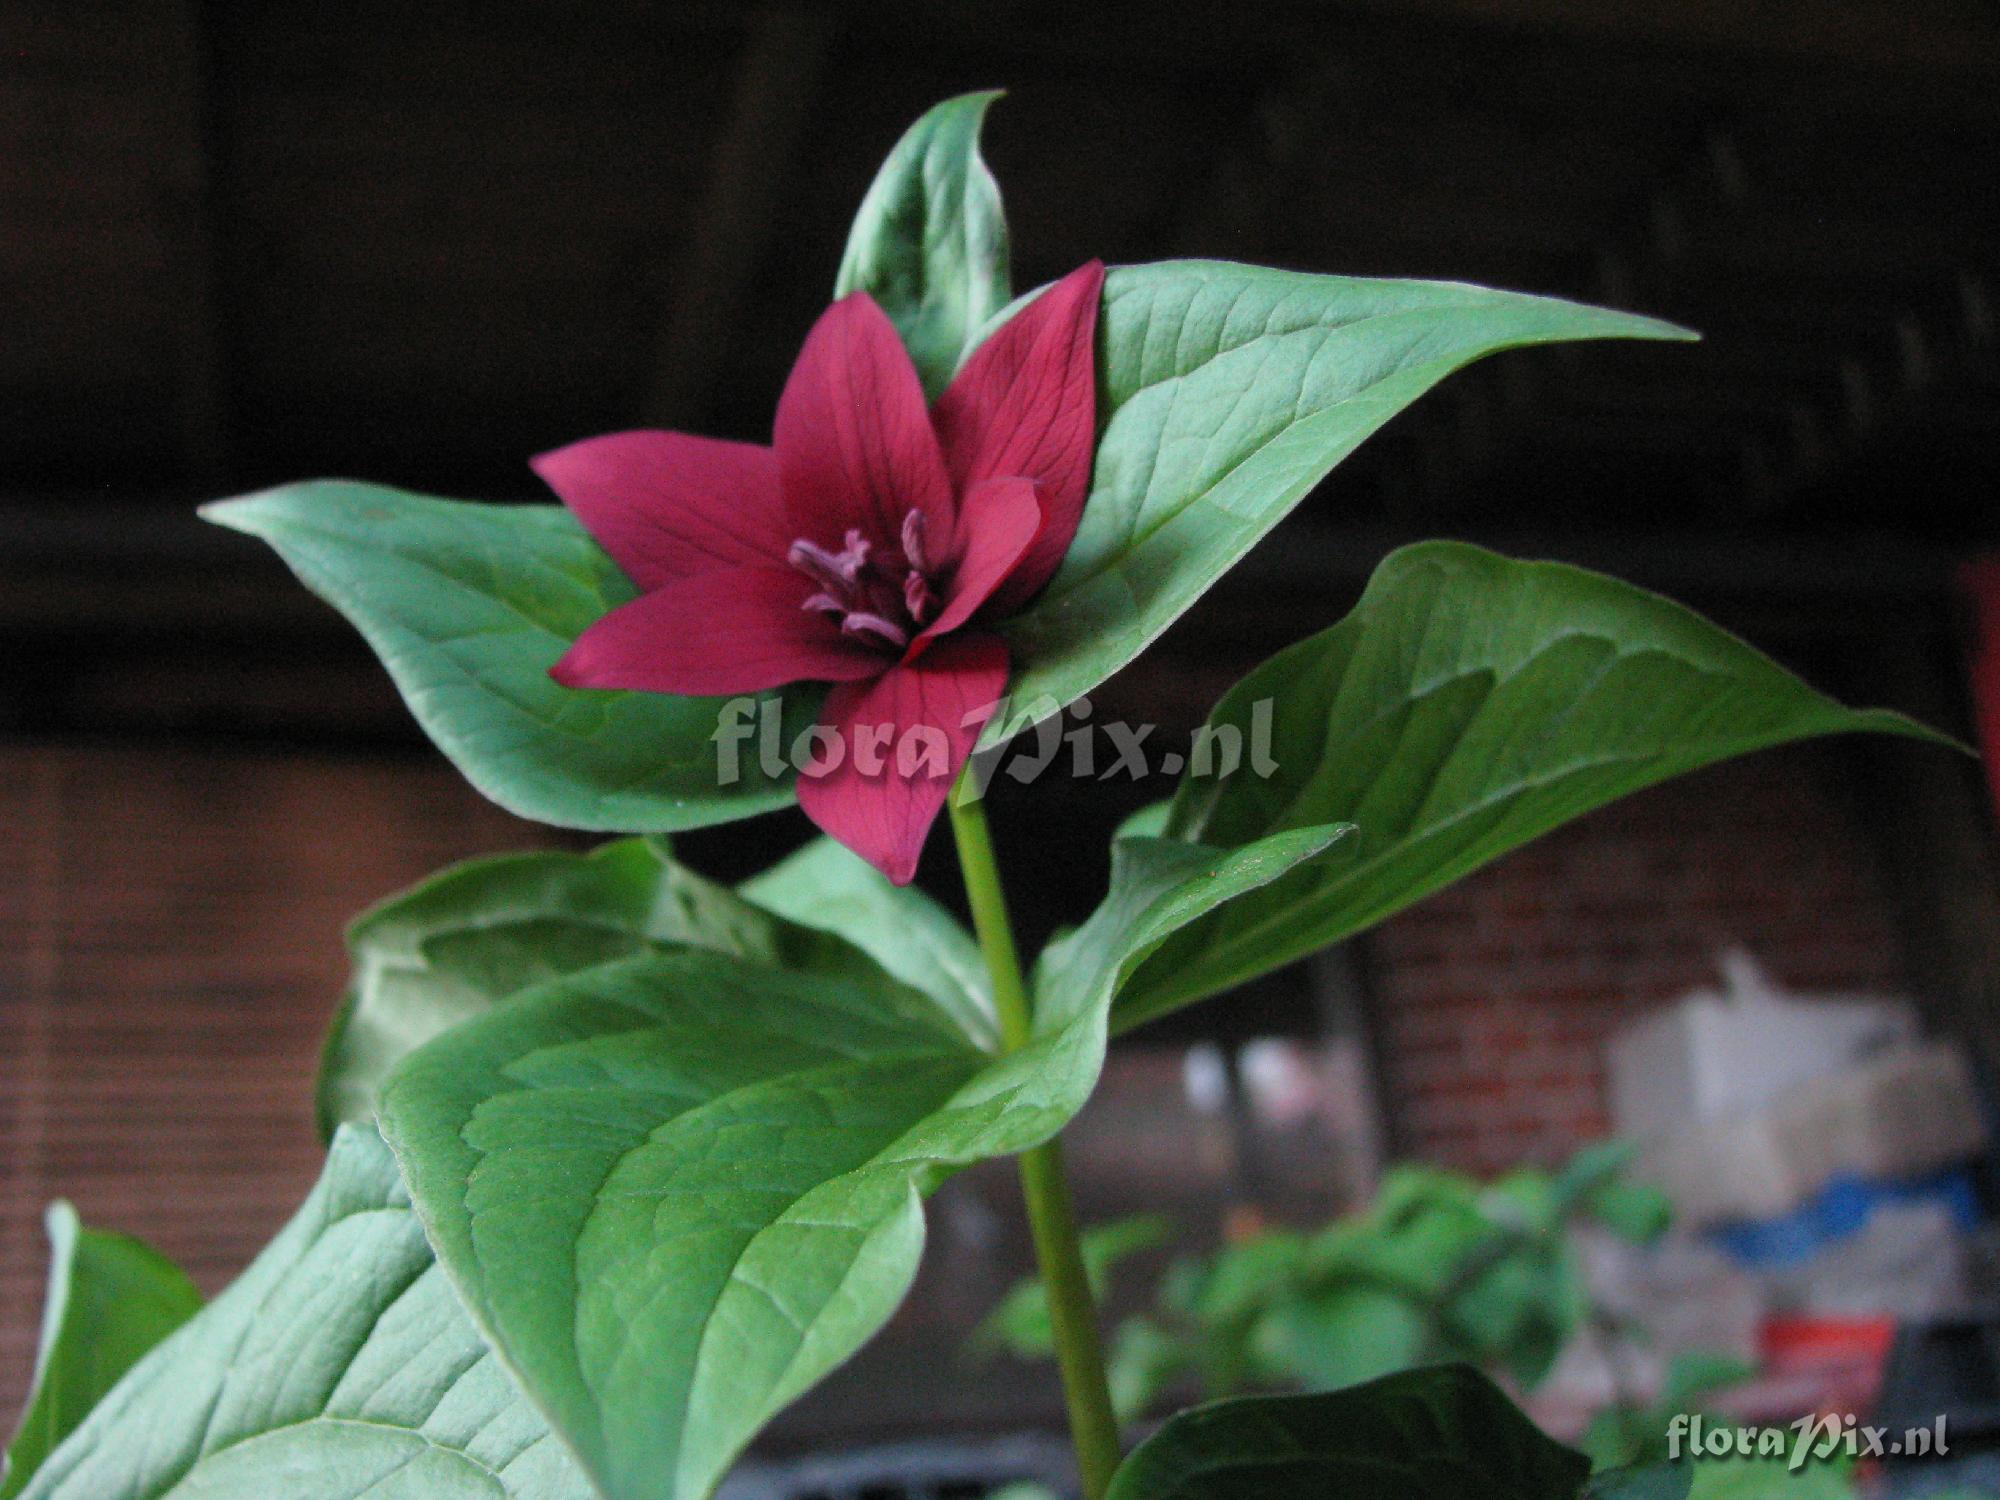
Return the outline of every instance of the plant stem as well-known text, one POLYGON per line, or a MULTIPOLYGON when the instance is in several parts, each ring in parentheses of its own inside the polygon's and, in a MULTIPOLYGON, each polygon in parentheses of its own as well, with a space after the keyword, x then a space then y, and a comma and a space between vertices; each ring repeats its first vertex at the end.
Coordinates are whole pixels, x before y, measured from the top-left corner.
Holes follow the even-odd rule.
MULTIPOLYGON (((1095 1309, 1080 1248, 1059 1139, 1053 1139, 1020 1155, 1020 1173, 1032 1237, 1049 1305, 1055 1346, 1085 1500, 1102 1500, 1122 1455, 1106 1374, 1095 1309)), ((1004 1051, 1012 1052, 1026 1045, 1032 1034, 1032 1014, 984 811, 967 777, 961 777, 949 800, 953 828, 976 932, 991 976, 1004 1051)))

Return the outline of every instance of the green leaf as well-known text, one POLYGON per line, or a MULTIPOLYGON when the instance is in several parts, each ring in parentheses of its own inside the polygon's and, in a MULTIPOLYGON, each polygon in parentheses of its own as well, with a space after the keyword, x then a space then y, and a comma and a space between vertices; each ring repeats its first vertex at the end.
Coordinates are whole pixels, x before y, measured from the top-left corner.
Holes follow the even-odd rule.
POLYGON ((1852 1500, 1857 1493, 1851 1475, 1852 1465, 1843 1458, 1808 1462, 1796 1469, 1790 1461, 1797 1435, 1785 1429, 1760 1429, 1754 1437, 1765 1445, 1764 1453, 1701 1459, 1694 1463, 1690 1500, 1852 1500))
POLYGON ((176 1265, 143 1243, 128 1236, 84 1227, 70 1204, 58 1200, 45 1215, 51 1255, 40 1343, 32 1388, 15 1435, 0 1466, 0 1500, 15 1500, 48 1456, 143 1355, 193 1315, 201 1305, 200 1292, 176 1265))
POLYGON ((1179 1380, 1191 1372, 1198 1362, 1198 1354, 1188 1341, 1150 1318, 1136 1315, 1121 1322, 1112 1336, 1106 1357, 1106 1374, 1114 1409, 1121 1423, 1141 1420, 1179 1380))
POLYGON ((1611 1183, 1597 1190, 1589 1199, 1590 1216, 1614 1234, 1631 1243, 1642 1246, 1657 1242, 1671 1226, 1674 1210, 1672 1200, 1664 1190, 1649 1184, 1633 1183, 1611 1183))
MULTIPOLYGON (((975 1354, 1004 1351, 1020 1358, 1047 1358, 1054 1354, 1053 1323, 1042 1279, 1032 1275, 1016 1283, 970 1336, 968 1347, 975 1354)), ((1092 1296, 1103 1299, 1112 1274, 1123 1261, 1165 1243, 1172 1235, 1172 1222, 1161 1215, 1135 1215, 1083 1230, 1077 1243, 1092 1296)))
POLYGON ((456 865, 366 912, 349 928, 348 941, 354 967, 349 997, 325 1049, 318 1093, 323 1131, 342 1121, 372 1123, 380 1084, 399 1060, 425 1042, 528 986, 616 959, 677 946, 702 948, 805 972, 873 977, 879 973, 872 959, 835 933, 791 922, 673 861, 661 841, 634 838, 606 843, 587 855, 546 851, 488 857, 456 865))
POLYGON ((1103 932, 1020 1051, 999 1059, 973 1044, 939 1004, 901 985, 793 974, 693 950, 621 960, 537 987, 438 1038, 405 1060, 382 1093, 381 1116, 439 1253, 470 1311, 613 1500, 699 1500, 763 1423, 866 1340, 892 1312, 914 1275, 924 1230, 919 1196, 951 1169, 1046 1141, 1083 1105, 1101 1068, 1116 946, 1143 947, 1327 844, 1317 831, 1225 853, 1175 843, 1118 908, 1122 937, 1103 932))
POLYGON ((1556 1173, 1552 1183, 1553 1191, 1567 1204, 1618 1178, 1638 1160, 1640 1152, 1637 1142, 1614 1137, 1588 1143, 1575 1151, 1556 1173))
POLYGON ((984 1046, 998 1046, 998 1030, 989 976, 973 935, 945 909, 914 886, 896 886, 871 865, 830 838, 821 838, 739 887, 743 897, 802 926, 836 933, 859 948, 895 978, 925 993, 958 1018, 967 1035, 984 1046))
POLYGON ((1100 330, 1099 446, 1083 522, 1059 572, 1032 607, 1004 627, 1017 666, 1010 713, 995 716, 984 739, 990 745, 1085 693, 1139 654, 1367 437, 1451 372, 1486 354, 1516 346, 1605 337, 1688 338, 1687 332, 1653 320, 1582 305, 1458 284, 1307 275, 1223 262, 1168 262, 1111 269, 1106 281, 1100 330))
POLYGON ((1670 1415, 1693 1410, 1704 1398, 1755 1379, 1759 1370, 1756 1365, 1737 1356, 1717 1351, 1692 1350, 1679 1353, 1670 1361, 1659 1399, 1659 1406, 1670 1415))
POLYGON ((1821 695, 1745 644, 1664 598, 1571 566, 1511 561, 1465 544, 1429 543, 1402 549, 1383 562, 1353 612, 1339 624, 1278 654, 1230 690, 1209 723, 1249 738, 1267 724, 1268 776, 1248 753, 1233 774, 1183 782, 1167 821, 1170 835, 1223 848, 1306 824, 1351 823, 1359 830, 1338 856, 1302 870, 1184 932, 1152 958, 1121 995, 1116 1021, 1120 1030, 1224 989, 1365 929, 1536 836, 1620 796, 1726 758, 1812 736, 1872 730, 1951 742, 1892 712, 1850 710, 1821 695))
POLYGON ((1352 832, 1351 825, 1332 822, 1285 829, 1270 838, 1243 844, 1229 855, 1197 842, 1136 836, 1114 840, 1110 886, 1104 901, 1081 927, 1050 944, 1037 961, 1033 983, 1037 1016, 1075 1013, 1101 995, 1116 994, 1143 963, 1176 933, 1199 921, 1196 910, 1212 913, 1279 879, 1281 872, 1310 866, 1352 832))
POLYGON ((1129 1456, 1114 1477, 1107 1500, 1295 1500, 1302 1496, 1337 1496, 1351 1500, 1574 1500, 1587 1475, 1589 1461, 1544 1436, 1493 1383, 1466 1366, 1445 1366, 1397 1374, 1328 1395, 1239 1397, 1177 1414, 1129 1456))
POLYGON ((1560 1250, 1552 1254, 1526 1246, 1478 1276, 1443 1310, 1449 1331, 1466 1339, 1465 1357, 1498 1362, 1520 1387, 1531 1390, 1547 1377, 1584 1316, 1583 1285, 1568 1253, 1560 1250))
MULTIPOLYGON (((482 794, 523 817, 564 827, 631 832, 673 831, 724 822, 785 805, 792 799, 789 769, 767 775, 755 744, 715 743, 723 703, 750 701, 564 688, 547 671, 586 627, 635 594, 631 584, 566 511, 557 506, 476 504, 431 498, 348 481, 313 481, 203 507, 205 518, 268 541, 307 586, 347 616, 375 649, 423 729, 482 794)), ((781 703, 780 743, 788 745, 815 720, 821 689, 804 686, 753 701, 781 703)))
POLYGON ((1408 1368, 1425 1356, 1430 1326, 1422 1310, 1409 1299, 1380 1287, 1357 1283, 1335 1287, 1323 1293, 1287 1299, 1266 1316, 1256 1333, 1261 1364, 1276 1377, 1315 1390, 1337 1390, 1408 1368))
POLYGON ((1221 1245, 1206 1264, 1184 1261, 1185 1271, 1171 1277, 1162 1294, 1171 1310, 1196 1322, 1212 1325, 1249 1322, 1302 1275, 1311 1247, 1306 1237, 1292 1230, 1275 1229, 1221 1245))
POLYGON ((44 1465, 22 1500, 435 1500, 591 1500, 591 1491, 570 1458, 482 1342, 435 1264, 389 1154, 373 1133, 347 1128, 336 1138, 321 1181, 300 1211, 235 1284, 142 1359, 44 1465))
POLYGON ((858 211, 836 279, 835 298, 859 291, 869 293, 894 321, 932 399, 943 390, 974 337, 1011 299, 1008 236, 999 188, 978 151, 985 112, 1000 93, 984 92, 955 97, 932 108, 908 130, 886 159, 858 211))

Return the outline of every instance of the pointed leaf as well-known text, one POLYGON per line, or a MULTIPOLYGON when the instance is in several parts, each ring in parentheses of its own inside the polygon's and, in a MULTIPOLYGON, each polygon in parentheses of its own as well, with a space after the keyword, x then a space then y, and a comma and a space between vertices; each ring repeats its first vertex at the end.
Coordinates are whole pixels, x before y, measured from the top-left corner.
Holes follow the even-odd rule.
POLYGON ((1869 730, 1949 741, 1892 712, 1849 710, 1813 690, 1742 642, 1659 596, 1567 565, 1514 562, 1460 543, 1428 543, 1404 549, 1383 562, 1355 610, 1342 623, 1279 654, 1231 689, 1209 721, 1251 740, 1265 721, 1272 770, 1247 755, 1233 774, 1184 782, 1169 814, 1168 834, 1224 848, 1295 826, 1349 821, 1359 830, 1333 858, 1301 871, 1181 934, 1135 975, 1117 1006, 1121 1029, 1241 982, 1360 931, 1552 828, 1630 792, 1736 755, 1813 736, 1869 730))
POLYGON ((1126 856, 1153 879, 1121 886, 1120 942, 1094 941, 1038 1015, 1032 1041, 1006 1058, 978 1049, 930 998, 896 984, 796 975, 702 951, 620 960, 528 991, 413 1053, 384 1089, 380 1113, 443 1260, 476 1319, 585 1461, 609 1500, 701 1500, 764 1421, 864 1343, 897 1305, 915 1271, 924 1229, 919 1196, 951 1168, 1034 1146, 1062 1128, 1090 1094, 1102 1062, 1112 977, 1131 954, 1326 845, 1325 836, 1302 832, 1232 852, 1163 844, 1159 862, 1126 856))
POLYGON ((1007 229, 998 186, 978 150, 985 112, 999 93, 983 92, 955 97, 932 108, 908 130, 886 159, 857 214, 836 279, 835 299, 860 291, 869 293, 894 322, 932 399, 944 388, 975 334, 1011 299, 1007 229))
POLYGON ((622 957, 679 946, 708 949, 803 972, 879 978, 876 963, 836 932, 787 920, 671 860, 660 840, 630 839, 606 843, 587 855, 542 850, 473 860, 448 869, 365 913, 348 930, 354 971, 347 1001, 325 1049, 318 1092, 322 1129, 329 1134, 338 1122, 373 1123, 379 1085, 401 1058, 444 1030, 481 1013, 525 987, 622 957))
POLYGON ((141 1360, 39 1471, 22 1500, 383 1500, 591 1500, 591 1491, 569 1457, 484 1345, 436 1266, 388 1152, 373 1134, 349 1127, 336 1138, 321 1181, 300 1211, 235 1284, 141 1360))
POLYGON ((0 1475, 0 1500, 19 1495, 46 1458, 141 1357, 200 1309, 202 1297, 185 1273, 154 1249, 131 1237, 84 1227, 70 1203, 57 1201, 45 1215, 51 1256, 40 1344, 32 1389, 0 1475))
POLYGON ((1354 1500, 1575 1500, 1589 1472, 1588 1460, 1546 1437, 1493 1383, 1467 1366, 1447 1366, 1403 1372, 1330 1394, 1246 1397, 1222 1401, 1177 1414, 1127 1458, 1113 1479, 1107 1500, 1292 1500, 1304 1496, 1334 1496, 1354 1500))
POLYGON ((1081 528, 1060 570, 1033 606, 1005 627, 1017 669, 1011 713, 994 719, 985 740, 992 744, 1085 693, 1140 653, 1365 438, 1451 372, 1486 354, 1514 346, 1606 337, 1690 338, 1665 323, 1598 308, 1460 284, 1315 276, 1221 262, 1188 261, 1113 268, 1106 280, 1100 330, 1099 448, 1081 528))
MULTIPOLYGON (((374 647, 422 728, 484 795, 523 817, 564 827, 635 832, 669 831, 726 822, 789 803, 790 770, 767 771, 755 747, 718 737, 720 708, 726 700, 565 688, 547 674, 585 627, 635 596, 633 586, 566 511, 556 506, 487 505, 438 499, 342 480, 295 484, 203 508, 205 518, 268 541, 307 586, 341 611, 374 647)), ((782 745, 811 725, 821 693, 815 687, 757 699, 782 704, 782 745)))

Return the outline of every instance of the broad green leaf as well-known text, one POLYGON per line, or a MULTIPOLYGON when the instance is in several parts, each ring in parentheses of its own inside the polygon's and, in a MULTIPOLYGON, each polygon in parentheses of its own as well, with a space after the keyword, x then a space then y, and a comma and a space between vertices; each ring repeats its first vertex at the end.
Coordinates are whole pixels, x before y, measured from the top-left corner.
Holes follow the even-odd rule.
POLYGON ((373 1133, 347 1127, 337 1136, 319 1184, 296 1216, 232 1286, 144 1357, 41 1468, 22 1500, 458 1500, 593 1500, 573 1460, 517 1390, 461 1309, 434 1261, 390 1155, 373 1133))
POLYGON ((349 928, 348 941, 354 967, 348 998, 325 1049, 318 1094, 322 1127, 328 1134, 338 1122, 372 1123, 380 1084, 397 1062, 416 1047, 528 986, 621 957, 678 946, 698 947, 805 972, 873 976, 877 967, 857 947, 832 932, 792 922, 679 865, 660 841, 634 838, 606 843, 587 855, 542 850, 473 860, 442 872, 365 913, 349 928))
POLYGON ((0 1467, 0 1500, 15 1500, 48 1456, 144 1354, 193 1315, 203 1299, 180 1268, 135 1238, 84 1227, 70 1204, 58 1200, 45 1215, 51 1255, 40 1342, 32 1389, 16 1432, 0 1467))
POLYGON ((979 152, 980 127, 997 91, 959 95, 932 108, 905 133, 884 163, 860 207, 836 279, 835 298, 859 291, 869 293, 894 321, 931 397, 940 394, 973 338, 1011 298, 1007 229, 999 189, 979 152))
POLYGON ((1588 1473, 1588 1460, 1545 1437, 1492 1382, 1465 1366, 1443 1366, 1391 1375, 1364 1385, 1326 1394, 1242 1397, 1178 1413, 1128 1457, 1113 1479, 1107 1500, 1294 1500, 1303 1496, 1334 1496, 1354 1500, 1575 1500, 1588 1473))
POLYGON ((1004 1058, 978 1048, 930 998, 895 983, 799 975, 695 950, 620 960, 528 990, 414 1052, 388 1080, 379 1112, 441 1257, 473 1315, 612 1500, 700 1500, 765 1420, 855 1350, 892 1312, 914 1275, 924 1230, 919 1196, 951 1169, 1046 1141, 1083 1105, 1101 1068, 1116 948, 1143 951, 1183 923, 1326 846, 1315 831, 1227 852, 1164 845, 1165 864, 1126 852, 1150 877, 1117 906, 1122 939, 1104 938, 1056 1000, 1041 1007, 1030 1043, 1004 1058))
MULTIPOLYGON (((345 614, 375 649, 423 729, 482 794, 523 817, 564 827, 629 832, 671 831, 729 821, 784 805, 792 799, 789 770, 768 774, 756 745, 716 741, 723 705, 731 700, 564 688, 547 671, 586 627, 634 594, 631 584, 566 511, 557 506, 476 504, 424 497, 364 483, 315 480, 204 507, 205 518, 268 541, 307 586, 345 614)), ((770 698, 783 746, 812 724, 821 691, 804 686, 770 698)))
POLYGON ((738 888, 745 898, 797 924, 837 934, 859 948, 895 978, 926 993, 957 1018, 969 1036, 987 1047, 999 1042, 989 977, 974 937, 949 912, 914 886, 896 886, 868 863, 830 838, 820 838, 738 888))
POLYGON ((990 745, 1087 692, 1140 653, 1368 436, 1451 372, 1482 356, 1515 346, 1607 337, 1688 338, 1686 331, 1631 314, 1461 284, 1306 275, 1232 263, 1187 261, 1112 268, 1106 281, 1100 329, 1099 446, 1083 522, 1061 568, 1035 604, 1005 627, 1017 668, 1011 713, 996 716, 985 738, 990 745))
POLYGON ((1233 774, 1184 781, 1169 813, 1169 835, 1223 848, 1303 825, 1349 822, 1358 830, 1343 850, 1176 936, 1125 987, 1115 1021, 1121 1029, 1230 987, 1367 928, 1532 838, 1623 795, 1720 760, 1807 737, 1871 730, 1951 742, 1892 712, 1850 710, 1821 695, 1742 642, 1661 597, 1569 565, 1515 562, 1464 544, 1426 542, 1389 556, 1345 621, 1276 655, 1230 691, 1210 719, 1210 732, 1248 736, 1267 722, 1268 776, 1247 752, 1233 774))

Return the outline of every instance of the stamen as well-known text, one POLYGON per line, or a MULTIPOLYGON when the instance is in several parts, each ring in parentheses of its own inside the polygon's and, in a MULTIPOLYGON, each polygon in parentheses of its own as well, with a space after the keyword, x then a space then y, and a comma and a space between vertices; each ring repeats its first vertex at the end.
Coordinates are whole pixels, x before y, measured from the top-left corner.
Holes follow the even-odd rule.
POLYGON ((804 538, 794 540, 786 557, 792 565, 808 573, 836 594, 855 584, 866 566, 872 544, 856 528, 846 531, 843 550, 834 553, 804 538))
POLYGON ((918 573, 927 573, 930 569, 926 548, 928 521, 923 512, 913 508, 905 516, 901 530, 902 549, 909 566, 918 573))
MULTIPOLYGON (((841 550, 835 552, 804 538, 796 539, 788 548, 787 560, 821 587, 800 605, 806 611, 830 616, 844 633, 900 650, 906 646, 911 634, 936 608, 936 601, 921 571, 909 571, 900 588, 893 579, 904 560, 891 548, 873 559, 877 547, 856 527, 845 531, 841 550)), ((924 519, 913 510, 903 526, 904 540, 923 554, 924 519)))
POLYGON ((792 566, 806 573, 836 595, 852 582, 852 576, 843 577, 842 558, 805 539, 798 539, 791 544, 786 557, 792 566))
POLYGON ((849 529, 845 534, 845 544, 843 552, 836 558, 842 578, 849 583, 855 582, 866 563, 873 544, 857 529, 849 529))
POLYGON ((878 614, 855 611, 847 614, 840 624, 843 633, 859 635, 872 634, 885 643, 899 649, 907 645, 909 637, 901 628, 878 614))

